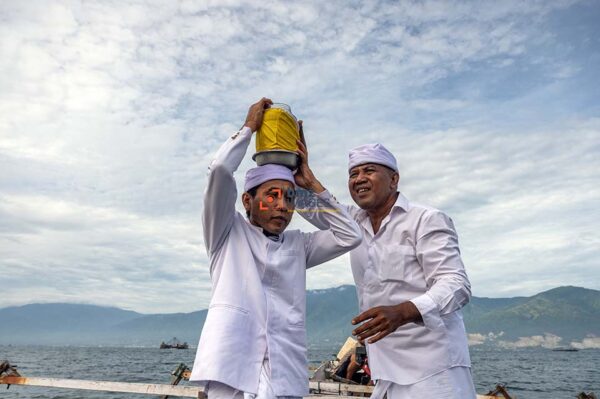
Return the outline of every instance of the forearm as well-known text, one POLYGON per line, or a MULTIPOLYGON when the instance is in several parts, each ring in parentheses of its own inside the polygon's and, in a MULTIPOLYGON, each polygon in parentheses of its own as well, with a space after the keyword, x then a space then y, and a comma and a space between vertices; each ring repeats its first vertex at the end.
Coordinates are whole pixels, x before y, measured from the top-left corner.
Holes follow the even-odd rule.
POLYGON ((419 309, 423 313, 434 313, 441 316, 451 313, 462 308, 469 302, 471 294, 470 284, 466 276, 455 275, 450 277, 450 276, 439 277, 425 293, 411 300, 419 309))
POLYGON ((324 262, 334 258, 358 246, 362 240, 362 234, 359 227, 347 211, 326 189, 316 196, 311 207, 302 209, 304 210, 299 213, 303 214, 305 210, 312 213, 320 215, 319 219, 322 223, 320 227, 322 231, 311 233, 306 233, 307 237, 307 268, 324 262))
MULTIPOLYGON (((299 201, 299 207, 297 210, 301 217, 320 230, 325 230, 329 228, 331 219, 328 217, 330 212, 324 211, 321 201, 319 201, 319 195, 324 191, 328 191, 321 185, 322 190, 318 191, 312 190, 314 194, 308 193, 304 194, 307 200, 299 201)), ((353 207, 338 202, 334 199, 336 203, 335 210, 340 209, 346 212, 353 218, 354 211, 353 207)))
POLYGON ((245 128, 231 137, 219 148, 209 167, 208 176, 204 197, 203 221, 203 228, 205 244, 209 254, 218 248, 231 225, 235 211, 235 203, 237 195, 235 180, 233 174, 239 166, 247 150, 252 133, 251 129, 245 128))
POLYGON ((425 221, 426 227, 422 236, 418 238, 416 243, 418 260, 422 266, 428 288, 424 294, 410 300, 416 305, 423 317, 425 323, 427 326, 429 314, 434 318, 451 313, 463 307, 469 302, 471 294, 471 288, 460 253, 457 234, 451 219, 442 213, 438 213, 425 221))
POLYGON ((357 240, 357 237, 362 237, 361 232, 359 227, 348 212, 345 206, 339 203, 326 189, 316 195, 317 200, 313 209, 308 212, 319 215, 324 227, 322 230, 330 230, 335 238, 341 243, 355 244, 356 242, 360 243, 361 239, 357 240))
POLYGON ((223 167, 226 171, 232 175, 237 169, 241 163, 246 153, 252 137, 252 130, 247 127, 243 127, 242 129, 230 137, 219 149, 209 167, 209 176, 212 169, 219 167, 223 167))

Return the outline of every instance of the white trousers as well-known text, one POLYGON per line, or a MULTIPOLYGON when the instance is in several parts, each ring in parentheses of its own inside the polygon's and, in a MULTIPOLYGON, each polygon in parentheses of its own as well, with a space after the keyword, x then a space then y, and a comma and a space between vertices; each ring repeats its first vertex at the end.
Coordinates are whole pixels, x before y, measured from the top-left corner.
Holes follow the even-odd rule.
POLYGON ((476 399, 476 394, 472 378, 471 369, 468 367, 454 367, 443 371, 416 383, 409 385, 402 385, 383 380, 378 381, 371 399, 382 399, 387 392, 387 399, 409 399, 432 398, 457 399, 476 399))
POLYGON ((205 392, 208 399, 301 399, 300 397, 286 396, 276 396, 273 391, 270 378, 270 365, 268 359, 265 359, 262 365, 259 379, 258 390, 257 394, 243 392, 225 384, 215 381, 209 381, 205 388, 205 392))

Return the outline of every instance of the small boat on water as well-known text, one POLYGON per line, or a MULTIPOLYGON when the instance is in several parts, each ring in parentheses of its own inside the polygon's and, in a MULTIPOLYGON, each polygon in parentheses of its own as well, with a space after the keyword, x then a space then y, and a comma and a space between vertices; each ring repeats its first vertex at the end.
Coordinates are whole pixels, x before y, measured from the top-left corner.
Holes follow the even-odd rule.
POLYGON ((561 352, 575 352, 579 351, 579 349, 571 347, 566 347, 562 348, 553 348, 552 351, 561 352))
POLYGON ((186 341, 182 343, 175 337, 165 343, 163 340, 160 345, 160 349, 188 349, 189 347, 186 341))

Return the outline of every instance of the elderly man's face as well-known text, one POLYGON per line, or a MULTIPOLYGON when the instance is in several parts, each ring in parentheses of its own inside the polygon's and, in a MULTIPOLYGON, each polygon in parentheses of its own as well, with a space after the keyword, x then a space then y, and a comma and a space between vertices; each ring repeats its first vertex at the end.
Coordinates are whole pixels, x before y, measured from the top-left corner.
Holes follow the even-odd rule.
POLYGON ((372 163, 358 165, 350 170, 349 175, 348 187, 351 195, 356 204, 361 208, 367 210, 375 210, 385 205, 391 195, 395 195, 398 186, 399 174, 391 169, 381 165, 372 163))
POLYGON ((248 193, 244 193, 242 197, 243 204, 247 212, 249 212, 249 219, 251 223, 262 228, 272 234, 281 234, 291 221, 295 207, 295 189, 293 184, 285 180, 269 180, 259 186, 254 196, 248 193))

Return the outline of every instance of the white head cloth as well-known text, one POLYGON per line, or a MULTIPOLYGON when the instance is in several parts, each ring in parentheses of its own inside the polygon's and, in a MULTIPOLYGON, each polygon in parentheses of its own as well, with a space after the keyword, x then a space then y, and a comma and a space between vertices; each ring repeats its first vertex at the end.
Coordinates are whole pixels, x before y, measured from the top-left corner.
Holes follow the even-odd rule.
POLYGON ((367 144, 356 147, 349 152, 349 158, 348 171, 357 166, 368 163, 373 163, 383 165, 398 172, 397 162, 393 154, 382 145, 378 143, 367 144))
POLYGON ((258 186, 263 183, 270 180, 285 180, 295 184, 294 178, 291 170, 284 166, 277 164, 266 164, 248 170, 246 174, 244 186, 244 191, 246 192, 251 189, 258 186))

